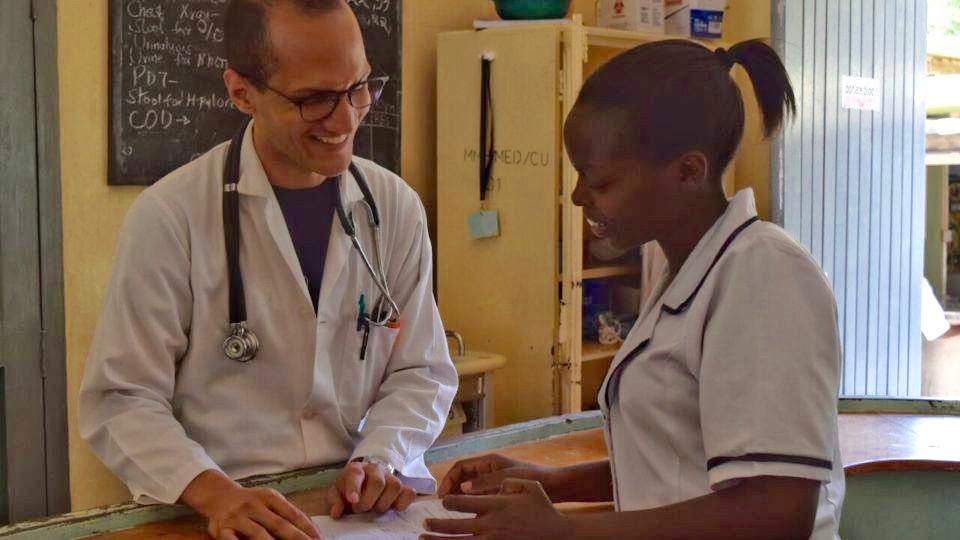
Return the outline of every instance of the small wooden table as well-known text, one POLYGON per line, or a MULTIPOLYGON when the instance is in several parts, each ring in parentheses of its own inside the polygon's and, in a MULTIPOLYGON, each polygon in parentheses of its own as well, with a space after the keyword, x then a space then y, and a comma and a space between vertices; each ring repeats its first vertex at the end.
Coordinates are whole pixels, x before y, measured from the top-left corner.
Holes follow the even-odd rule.
POLYGON ((492 391, 493 386, 492 377, 493 371, 500 369, 507 363, 503 355, 477 351, 461 351, 452 357, 459 378, 459 384, 458 391, 454 399, 454 406, 458 405, 464 408, 466 417, 462 427, 462 433, 469 433, 488 428, 493 406, 492 391))

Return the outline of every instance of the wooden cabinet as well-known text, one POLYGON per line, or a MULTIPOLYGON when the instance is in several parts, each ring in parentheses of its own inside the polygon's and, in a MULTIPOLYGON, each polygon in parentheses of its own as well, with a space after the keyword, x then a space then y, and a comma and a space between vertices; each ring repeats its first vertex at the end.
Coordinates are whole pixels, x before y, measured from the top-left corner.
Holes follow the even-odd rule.
POLYGON ((585 27, 577 14, 572 19, 545 24, 527 24, 440 34, 438 46, 438 221, 438 299, 445 326, 458 329, 473 347, 506 356, 506 366, 496 374, 494 425, 498 425, 596 407, 596 391, 617 348, 583 339, 585 291, 612 291, 615 283, 639 284, 641 269, 635 258, 627 263, 591 264, 585 248, 585 229, 582 210, 569 202, 577 177, 562 148, 562 121, 572 106, 585 76, 617 54, 645 42, 664 39, 668 36, 585 27), (493 53, 491 73, 496 156, 489 196, 481 206, 479 169, 481 54, 493 53), (483 208, 498 211, 500 235, 494 238, 471 239, 467 217, 483 208))

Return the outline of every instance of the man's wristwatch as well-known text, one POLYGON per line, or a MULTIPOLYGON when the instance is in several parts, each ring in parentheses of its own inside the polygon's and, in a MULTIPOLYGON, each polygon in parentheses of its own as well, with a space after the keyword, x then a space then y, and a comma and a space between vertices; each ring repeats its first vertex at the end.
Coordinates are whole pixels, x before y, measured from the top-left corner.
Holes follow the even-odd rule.
POLYGON ((394 467, 387 461, 377 457, 371 456, 361 456, 351 460, 351 463, 355 462, 375 464, 385 470, 387 475, 394 475, 396 472, 394 467))

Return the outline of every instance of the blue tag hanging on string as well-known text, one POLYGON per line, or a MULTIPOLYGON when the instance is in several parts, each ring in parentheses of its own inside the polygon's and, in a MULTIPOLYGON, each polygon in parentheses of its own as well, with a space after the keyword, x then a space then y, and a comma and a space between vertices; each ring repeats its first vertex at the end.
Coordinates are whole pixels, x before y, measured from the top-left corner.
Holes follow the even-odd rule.
POLYGON ((492 238, 500 235, 498 211, 486 209, 486 199, 489 192, 496 152, 495 151, 493 102, 491 87, 491 67, 495 54, 488 50, 481 55, 481 89, 479 161, 480 195, 480 211, 470 214, 468 218, 468 225, 471 238, 475 239, 492 238))
POLYGON ((472 239, 476 239, 491 238, 499 236, 499 223, 498 212, 494 210, 481 210, 481 211, 470 214, 468 221, 470 235, 472 239))

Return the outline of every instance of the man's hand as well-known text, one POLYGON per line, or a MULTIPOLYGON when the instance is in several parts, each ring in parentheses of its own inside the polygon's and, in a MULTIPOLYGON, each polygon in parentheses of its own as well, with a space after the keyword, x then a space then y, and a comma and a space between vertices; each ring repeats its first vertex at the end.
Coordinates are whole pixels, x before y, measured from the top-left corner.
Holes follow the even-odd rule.
POLYGON ((403 485, 396 476, 389 474, 379 465, 371 463, 350 462, 343 470, 333 486, 328 491, 326 496, 331 519, 338 519, 348 512, 361 513, 372 511, 384 513, 392 509, 399 511, 405 511, 416 498, 416 491, 403 485))
POLYGON ((208 533, 217 540, 239 540, 240 535, 251 540, 270 540, 274 538, 285 540, 307 540, 320 538, 319 531, 308 516, 301 511, 275 490, 263 488, 244 488, 219 471, 207 470, 196 477, 187 487, 180 500, 208 519, 208 533))

